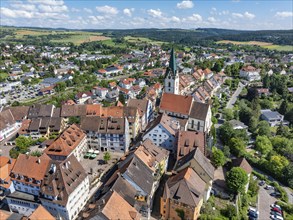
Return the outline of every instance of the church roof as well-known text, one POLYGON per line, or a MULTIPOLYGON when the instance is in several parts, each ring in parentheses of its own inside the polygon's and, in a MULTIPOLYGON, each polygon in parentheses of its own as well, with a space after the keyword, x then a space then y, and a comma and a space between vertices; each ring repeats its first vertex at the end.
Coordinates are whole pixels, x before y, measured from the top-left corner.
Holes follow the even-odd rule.
POLYGON ((177 67, 175 55, 174 48, 173 49, 172 47, 170 56, 169 67, 167 69, 166 73, 166 77, 170 74, 174 76, 177 74, 177 67))

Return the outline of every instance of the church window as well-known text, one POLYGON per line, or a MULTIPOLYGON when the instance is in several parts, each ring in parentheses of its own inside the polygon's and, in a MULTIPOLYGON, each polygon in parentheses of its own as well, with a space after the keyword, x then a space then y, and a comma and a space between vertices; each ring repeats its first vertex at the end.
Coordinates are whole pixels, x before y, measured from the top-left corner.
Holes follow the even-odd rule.
POLYGON ((200 122, 198 120, 197 130, 200 130, 200 122))
POLYGON ((168 82, 168 87, 171 87, 171 82, 168 82))

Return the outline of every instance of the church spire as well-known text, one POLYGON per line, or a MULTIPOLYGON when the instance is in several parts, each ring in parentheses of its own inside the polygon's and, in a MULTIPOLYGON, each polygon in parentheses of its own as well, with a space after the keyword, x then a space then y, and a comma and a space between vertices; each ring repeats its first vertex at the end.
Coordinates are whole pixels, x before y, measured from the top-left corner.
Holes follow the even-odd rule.
POLYGON ((177 68, 174 49, 173 47, 171 50, 169 65, 169 68, 172 70, 173 74, 176 74, 176 70, 177 68))

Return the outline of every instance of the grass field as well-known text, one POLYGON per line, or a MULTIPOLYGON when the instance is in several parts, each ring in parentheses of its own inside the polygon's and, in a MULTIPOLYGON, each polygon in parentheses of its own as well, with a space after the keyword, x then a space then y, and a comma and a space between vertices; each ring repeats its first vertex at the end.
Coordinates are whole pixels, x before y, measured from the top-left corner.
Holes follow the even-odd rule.
POLYGON ((69 34, 68 33, 68 37, 61 39, 51 40, 51 42, 64 43, 72 42, 73 44, 78 45, 79 45, 86 42, 99 41, 103 41, 110 40, 110 38, 109 37, 101 36, 101 33, 96 33, 78 32, 74 32, 69 34))
POLYGON ((102 37, 102 33, 85 32, 79 31, 75 31, 49 30, 25 29, 13 29, 15 36, 7 36, 3 39, 12 41, 12 43, 14 39, 24 40, 29 36, 37 37, 48 36, 48 35, 53 36, 53 39, 49 41, 51 42, 62 43, 67 43, 71 42, 76 45, 80 45, 81 43, 95 41, 101 41, 108 40, 111 38, 103 36, 102 37), (58 35, 62 36, 62 38, 58 39, 58 35))
POLYGON ((287 45, 275 45, 271 43, 265 42, 255 41, 251 41, 245 42, 237 41, 224 40, 216 42, 219 44, 226 44, 243 45, 254 45, 259 46, 263 48, 266 48, 271 50, 284 51, 293 51, 293 46, 287 45))
POLYGON ((0 78, 5 79, 9 76, 8 75, 7 73, 0 73, 0 78))
POLYGON ((159 41, 155 41, 148 38, 141 37, 137 37, 127 36, 123 38, 125 39, 125 40, 132 43, 147 43, 157 45, 161 45, 165 42, 159 41))
POLYGON ((102 44, 109 46, 113 46, 122 48, 126 48, 128 46, 124 43, 116 43, 111 39, 109 37, 109 39, 102 41, 102 44))

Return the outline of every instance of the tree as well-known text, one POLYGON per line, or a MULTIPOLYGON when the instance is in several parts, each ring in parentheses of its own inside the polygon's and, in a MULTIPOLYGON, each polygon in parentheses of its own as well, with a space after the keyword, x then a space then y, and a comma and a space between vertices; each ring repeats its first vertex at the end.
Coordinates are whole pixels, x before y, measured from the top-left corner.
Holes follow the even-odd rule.
POLYGON ((283 115, 285 115, 288 111, 288 102, 289 101, 285 100, 281 103, 279 110, 279 113, 283 115))
POLYGON ((270 157, 270 165, 271 169, 273 172, 274 173, 279 176, 283 176, 282 175, 284 168, 288 166, 289 165, 289 161, 283 156, 277 155, 270 157))
POLYGON ((219 136, 224 145, 228 144, 229 140, 231 139, 234 132, 234 130, 232 126, 229 122, 224 122, 219 128, 219 136))
POLYGON ((178 216, 181 220, 185 220, 185 213, 183 209, 181 209, 178 208, 174 210, 176 211, 178 216))
POLYGON ((108 162, 111 158, 111 156, 109 152, 105 152, 103 158, 103 159, 107 164, 108 162))
POLYGON ((17 148, 18 146, 20 150, 26 149, 30 146, 31 146, 32 143, 32 139, 30 137, 28 138, 24 136, 19 136, 19 137, 15 139, 16 144, 17 148))
POLYGON ((213 147, 212 150, 212 162, 213 164, 216 168, 222 166, 226 163, 226 158, 222 150, 219 149, 215 147, 213 147))
POLYGON ((292 126, 293 122, 293 109, 292 109, 288 112, 287 112, 284 118, 289 121, 292 126))
POLYGON ((268 74, 266 74, 263 79, 263 87, 265 88, 269 88, 270 86, 270 78, 268 74))
POLYGON ((119 95, 119 100, 124 106, 125 104, 125 98, 123 94, 121 92, 119 95))
POLYGON ((58 82, 54 88, 56 92, 60 92, 65 91, 66 87, 66 83, 64 82, 58 82))
POLYGON ((232 191, 233 193, 237 193, 244 192, 245 186, 248 182, 248 177, 245 171, 245 170, 240 167, 233 167, 227 174, 226 181, 228 189, 232 191))
POLYGON ((242 156, 245 151, 246 144, 245 143, 243 140, 244 139, 238 138, 231 138, 231 140, 229 142, 229 146, 232 153, 233 154, 238 157, 242 156))
POLYGON ((263 155, 267 155, 272 149, 272 144, 268 137, 266 136, 257 136, 255 144, 256 150, 258 150, 263 155))
POLYGON ((42 154, 42 152, 37 150, 36 150, 32 152, 31 155, 32 156, 40 157, 42 154))
POLYGON ((232 109, 227 109, 226 107, 223 111, 223 114, 226 121, 229 121, 233 119, 234 117, 234 113, 232 109))
POLYGON ((70 124, 80 124, 80 118, 76 116, 70 116, 68 122, 70 124))
POLYGON ((237 211, 235 206, 231 204, 227 204, 226 208, 222 210, 223 215, 229 218, 229 219, 233 219, 233 217, 237 216, 237 211))
POLYGON ((267 137, 271 136, 271 132, 269 123, 266 121, 260 121, 257 128, 258 128, 258 135, 263 136, 269 136, 267 137))

